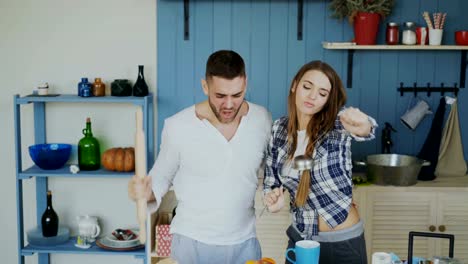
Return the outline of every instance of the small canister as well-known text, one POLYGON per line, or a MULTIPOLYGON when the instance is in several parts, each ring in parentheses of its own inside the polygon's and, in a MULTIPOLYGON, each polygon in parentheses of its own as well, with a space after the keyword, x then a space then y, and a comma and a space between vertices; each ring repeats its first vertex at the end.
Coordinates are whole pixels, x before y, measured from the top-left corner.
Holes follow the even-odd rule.
POLYGON ((41 95, 47 95, 48 93, 48 89, 49 87, 48 83, 46 83, 39 85, 37 88, 38 94, 41 95))
POLYGON ((395 45, 399 43, 399 29, 398 24, 394 22, 391 22, 387 24, 386 31, 386 43, 389 45, 395 45))
POLYGON ((91 85, 92 84, 88 82, 88 78, 84 77, 80 79, 82 80, 81 81, 78 85, 78 95, 82 97, 88 97, 92 96, 91 85))
POLYGON ((93 96, 105 96, 105 85, 101 80, 101 78, 95 78, 95 82, 92 85, 92 92, 93 96))
POLYGON ((415 26, 414 22, 405 22, 402 34, 402 44, 409 45, 415 45, 416 43, 416 37, 415 26))

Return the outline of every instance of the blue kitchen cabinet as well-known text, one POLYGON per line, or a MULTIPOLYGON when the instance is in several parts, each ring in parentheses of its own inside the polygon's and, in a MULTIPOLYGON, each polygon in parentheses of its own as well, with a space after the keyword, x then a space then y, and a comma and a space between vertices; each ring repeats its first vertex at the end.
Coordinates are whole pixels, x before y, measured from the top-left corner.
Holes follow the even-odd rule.
POLYGON ((22 165, 21 122, 21 115, 22 109, 32 105, 34 114, 34 144, 47 143, 46 136, 46 105, 54 103, 71 103, 83 104, 91 103, 108 104, 117 103, 132 104, 142 108, 143 114, 143 123, 145 135, 147 154, 147 171, 154 162, 154 151, 153 98, 152 94, 143 97, 115 97, 111 96, 97 97, 80 97, 75 95, 43 96, 27 96, 21 97, 18 95, 14 95, 14 121, 16 153, 16 196, 17 210, 18 264, 25 264, 25 256, 30 256, 36 253, 38 256, 38 264, 46 264, 50 262, 50 254, 56 253, 65 254, 93 254, 116 255, 132 255, 136 258, 141 258, 144 264, 148 263, 148 258, 150 251, 150 244, 147 240, 146 248, 133 251, 110 251, 99 248, 94 243, 90 249, 84 250, 78 248, 74 246, 77 237, 71 237, 68 242, 56 246, 46 247, 41 247, 25 244, 24 229, 24 221, 23 184, 27 181, 35 179, 37 216, 36 217, 37 226, 40 226, 42 214, 46 206, 46 193, 48 189, 48 177, 64 177, 69 178, 73 177, 102 178, 130 178, 135 173, 131 172, 125 173, 108 171, 104 169, 100 169, 95 171, 81 171, 77 174, 70 173, 67 165, 63 168, 55 170, 43 170, 35 165, 31 167, 24 169, 22 165))

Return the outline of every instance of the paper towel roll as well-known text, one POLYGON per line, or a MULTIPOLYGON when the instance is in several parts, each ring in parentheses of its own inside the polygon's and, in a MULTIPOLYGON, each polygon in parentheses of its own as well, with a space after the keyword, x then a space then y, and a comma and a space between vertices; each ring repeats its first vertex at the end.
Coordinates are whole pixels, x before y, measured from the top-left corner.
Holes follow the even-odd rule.
POLYGON ((372 264, 390 264, 392 263, 391 259, 391 255, 387 253, 383 252, 374 252, 372 256, 372 264))

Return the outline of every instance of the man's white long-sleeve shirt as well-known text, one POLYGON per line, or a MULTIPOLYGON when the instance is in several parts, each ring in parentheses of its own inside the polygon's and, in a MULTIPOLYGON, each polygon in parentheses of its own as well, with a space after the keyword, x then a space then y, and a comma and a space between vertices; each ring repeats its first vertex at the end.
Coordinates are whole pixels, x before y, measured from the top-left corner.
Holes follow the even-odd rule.
POLYGON ((258 182, 257 171, 261 164, 265 148, 269 140, 271 125, 271 116, 265 108, 248 102, 249 112, 243 117, 235 134, 229 141, 206 119, 201 120, 196 116, 195 105, 187 108, 165 120, 161 138, 160 152, 154 165, 149 174, 153 179, 153 191, 158 203, 172 185, 178 201, 176 215, 171 224, 171 233, 177 233, 207 244, 220 245, 226 245, 237 244, 256 236, 255 227, 255 219, 254 200, 258 182))

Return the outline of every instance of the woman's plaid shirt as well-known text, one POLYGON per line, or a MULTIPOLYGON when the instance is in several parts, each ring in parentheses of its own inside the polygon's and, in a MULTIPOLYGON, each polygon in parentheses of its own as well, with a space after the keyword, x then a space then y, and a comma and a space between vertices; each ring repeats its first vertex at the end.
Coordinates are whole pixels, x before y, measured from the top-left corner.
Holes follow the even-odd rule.
POLYGON ((282 168, 287 160, 289 148, 287 140, 287 129, 288 117, 283 117, 274 122, 268 147, 266 151, 266 164, 264 182, 264 194, 281 185, 288 190, 291 196, 290 205, 293 221, 306 240, 318 235, 318 214, 332 228, 344 222, 347 217, 352 201, 352 170, 351 143, 352 137, 358 141, 370 140, 374 138, 377 125, 374 119, 368 118, 372 124, 372 132, 367 137, 359 137, 352 135, 345 130, 338 117, 335 121, 335 128, 316 143, 313 155, 314 163, 310 188, 310 192, 305 205, 301 207, 295 207, 295 198, 298 186, 300 175, 281 175, 282 168))

